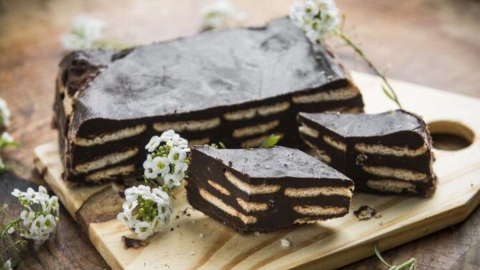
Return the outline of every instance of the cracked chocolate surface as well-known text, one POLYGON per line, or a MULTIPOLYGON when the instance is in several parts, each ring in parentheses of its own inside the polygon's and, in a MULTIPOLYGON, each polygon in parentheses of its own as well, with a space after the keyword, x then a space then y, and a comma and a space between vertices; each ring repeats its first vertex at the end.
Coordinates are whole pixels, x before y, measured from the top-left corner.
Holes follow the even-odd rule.
MULTIPOLYGON (((323 45, 310 43, 301 29, 291 23, 288 18, 280 18, 272 21, 264 27, 252 28, 238 28, 207 32, 196 35, 119 51, 107 50, 89 50, 71 53, 61 62, 57 85, 54 122, 60 133, 59 141, 65 170, 64 178, 80 184, 88 175, 74 172, 73 168, 79 164, 96 160, 131 148, 145 145, 153 135, 158 135, 164 127, 178 128, 181 136, 189 140, 211 143, 224 142, 228 147, 257 146, 270 134, 282 134, 282 145, 292 146, 299 145, 300 140, 295 129, 295 117, 299 111, 318 112, 339 108, 362 110, 363 106, 362 96, 333 54, 323 45), (328 98, 310 103, 295 103, 295 98, 319 94, 328 98), (349 92, 347 97, 337 98, 335 92, 349 92), (268 123, 277 123, 266 128, 249 131, 253 127, 264 127, 268 123), (137 132, 126 132, 140 125, 146 126, 137 132), (242 131, 241 137, 235 131, 242 131), (239 117, 246 112, 247 117, 239 117)), ((117 166, 133 165, 140 172, 145 153, 139 153, 130 159, 98 169, 102 170, 117 166)), ((115 180, 121 176, 112 175, 98 181, 115 180)))

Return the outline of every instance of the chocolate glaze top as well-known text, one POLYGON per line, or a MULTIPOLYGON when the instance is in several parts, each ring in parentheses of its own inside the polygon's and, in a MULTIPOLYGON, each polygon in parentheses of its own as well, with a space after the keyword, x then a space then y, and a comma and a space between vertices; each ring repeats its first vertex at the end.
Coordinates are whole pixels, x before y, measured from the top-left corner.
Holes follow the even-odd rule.
POLYGON ((288 18, 281 18, 271 21, 266 27, 256 28, 240 28, 206 32, 189 37, 138 47, 115 55, 81 91, 78 97, 74 122, 77 127, 87 120, 98 118, 116 120, 133 119, 178 113, 185 113, 269 98, 288 93, 316 88, 344 79, 348 76, 323 45, 312 45, 305 36, 302 29, 292 24, 288 18))
POLYGON ((396 110, 378 114, 373 114, 355 113, 351 114, 329 113, 300 113, 298 117, 307 119, 320 125, 344 137, 359 137, 382 136, 405 131, 413 131, 419 133, 426 133, 426 124, 419 116, 403 110, 396 110))
POLYGON ((194 150, 199 151, 218 160, 224 164, 239 172, 247 175, 251 178, 297 178, 320 179, 336 179, 341 180, 347 184, 353 182, 341 173, 332 168, 313 157, 299 150, 295 149, 278 146, 270 148, 238 149, 218 149, 206 146, 195 146, 194 150))

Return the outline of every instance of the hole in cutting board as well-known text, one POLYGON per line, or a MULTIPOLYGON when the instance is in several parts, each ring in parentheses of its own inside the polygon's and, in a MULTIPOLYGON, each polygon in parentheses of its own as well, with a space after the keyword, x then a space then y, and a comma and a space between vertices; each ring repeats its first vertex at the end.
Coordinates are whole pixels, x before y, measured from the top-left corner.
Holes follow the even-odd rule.
POLYGON ((475 133, 468 127, 463 124, 457 122, 451 121, 437 121, 427 124, 432 137, 433 143, 433 148, 441 150, 453 151, 466 148, 472 144, 475 138, 475 133))

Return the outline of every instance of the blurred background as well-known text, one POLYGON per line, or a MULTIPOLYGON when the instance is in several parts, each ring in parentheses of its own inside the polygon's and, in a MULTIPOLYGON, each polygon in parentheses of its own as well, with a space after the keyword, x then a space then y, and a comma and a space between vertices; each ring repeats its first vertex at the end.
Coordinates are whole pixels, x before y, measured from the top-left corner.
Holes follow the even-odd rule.
MULTIPOLYGON (((216 1, 202 0, 67 0, 0 0, 0 96, 8 101, 12 114, 10 133, 23 145, 26 151, 14 151, 6 155, 6 162, 12 164, 14 173, 29 181, 43 183, 41 177, 33 171, 31 151, 34 146, 53 139, 55 135, 50 127, 55 79, 58 62, 66 52, 60 40, 76 17, 82 14, 106 22, 104 37, 126 44, 137 45, 194 34, 200 31, 202 21, 201 10, 216 1)), ((472 0, 338 0, 337 4, 346 17, 344 31, 362 47, 364 51, 379 68, 392 78, 480 98, 480 1, 472 0)), ((415 255, 419 261, 420 269, 479 269, 480 231, 480 213, 477 209, 473 216, 454 230, 448 229, 384 253, 387 260, 401 262, 415 255)), ((106 265, 93 248, 84 238, 75 239, 75 235, 80 233, 71 220, 63 224, 66 235, 62 239, 67 241, 59 246, 47 245, 47 250, 30 258, 21 268, 34 269, 48 265, 68 266, 72 269, 103 269, 106 265)), ((292 0, 231 0, 237 11, 245 14, 245 20, 239 24, 246 26, 259 26, 273 18, 287 16, 292 0)), ((367 66, 355 57, 351 49, 340 44, 334 44, 337 53, 348 68, 359 71, 370 72, 367 66)), ((345 269, 384 269, 376 258, 370 258, 345 269)))

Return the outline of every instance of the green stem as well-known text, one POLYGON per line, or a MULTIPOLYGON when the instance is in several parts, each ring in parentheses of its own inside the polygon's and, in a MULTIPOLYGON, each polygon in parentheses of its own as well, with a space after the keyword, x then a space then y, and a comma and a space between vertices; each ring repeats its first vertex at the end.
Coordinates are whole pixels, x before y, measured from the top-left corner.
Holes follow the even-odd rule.
POLYGON ((7 224, 2 230, 0 234, 0 238, 1 240, 4 236, 4 235, 8 234, 8 230, 12 227, 16 226, 20 221, 21 219, 19 218, 17 218, 7 224))
POLYGON ((0 251, 0 255, 2 255, 6 253, 7 251, 13 247, 18 250, 16 246, 16 245, 21 244, 27 240, 18 240, 14 242, 4 249, 0 251))
MULTIPOLYGON (((7 234, 7 237, 8 239, 11 243, 14 242, 12 238, 11 239, 10 235, 7 234)), ((17 253, 19 252, 19 250, 16 246, 15 244, 14 248, 17 253)))
POLYGON ((376 242, 375 245, 375 252, 376 256, 380 259, 381 262, 390 267, 392 267, 392 265, 388 264, 384 259, 382 256, 378 246, 378 242, 376 242))
POLYGON ((380 70, 378 70, 374 64, 369 60, 363 52, 352 40, 347 37, 344 33, 337 29, 335 29, 334 34, 341 38, 343 40, 350 46, 354 49, 354 50, 367 64, 383 81, 387 88, 388 89, 382 88, 385 93, 391 100, 397 104, 401 110, 402 106, 398 98, 398 97, 393 88, 380 70))

